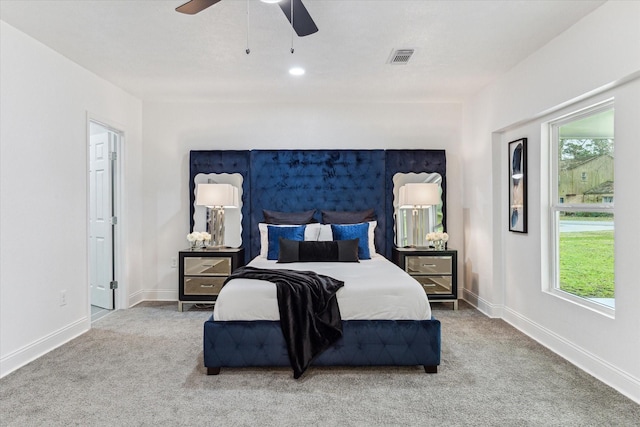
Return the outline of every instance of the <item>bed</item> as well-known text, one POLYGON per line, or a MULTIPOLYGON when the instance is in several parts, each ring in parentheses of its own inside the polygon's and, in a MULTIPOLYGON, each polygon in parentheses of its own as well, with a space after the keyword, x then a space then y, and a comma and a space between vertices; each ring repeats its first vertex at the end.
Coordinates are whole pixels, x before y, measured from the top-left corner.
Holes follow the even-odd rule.
MULTIPOLYGON (((391 188, 391 178, 395 172, 412 172, 437 171, 445 178, 444 150, 252 150, 247 152, 201 151, 191 152, 190 167, 190 197, 193 206, 194 177, 199 173, 238 173, 243 176, 242 239, 248 249, 247 255, 250 266, 270 269, 315 270, 344 281, 345 285, 336 293, 342 317, 342 337, 312 360, 311 366, 423 366, 426 373, 436 373, 440 360, 441 326, 439 321, 432 317, 428 301, 420 285, 403 271, 388 260, 393 239, 391 188), (279 264, 264 257, 264 235, 260 229, 265 209, 284 212, 315 211, 313 222, 322 223, 321 211, 362 211, 373 207, 377 226, 370 228, 367 243, 371 249, 371 258, 346 266, 331 262, 279 264), (402 312, 399 295, 393 293, 406 288, 417 306, 413 313, 402 312), (373 294, 382 295, 382 299, 370 307, 364 302, 373 294)), ((287 347, 275 306, 273 283, 235 279, 225 285, 219 295, 211 318, 204 323, 204 364, 209 375, 219 374, 221 368, 285 366, 291 365, 287 347)))
MULTIPOLYGON (((321 262, 308 258, 301 262, 283 262, 283 250, 281 246, 278 259, 269 259, 263 254, 256 257, 248 266, 262 271, 287 270, 313 272, 336 279, 345 284, 335 293, 341 318, 342 336, 311 361, 310 365, 355 365, 359 366, 386 365, 422 365, 426 373, 436 373, 440 360, 440 322, 432 317, 430 305, 422 287, 416 280, 381 255, 370 251, 373 247, 373 231, 376 221, 368 223, 335 226, 368 229, 364 236, 367 255, 363 258, 362 247, 357 247, 360 239, 347 241, 355 245, 355 255, 347 260, 356 262, 321 262)), ((287 344, 281 321, 275 284, 269 281, 250 278, 235 278, 226 283, 219 294, 212 317, 204 324, 204 362, 209 374, 218 374, 221 367, 270 366, 294 366, 294 378, 298 378, 308 368, 296 369, 292 354, 292 346, 287 344)), ((269 226, 270 233, 292 226, 269 226)), ((279 240, 280 246, 293 243, 286 240, 279 240)), ((309 229, 316 224, 308 224, 309 229)), ((305 242, 307 248, 311 242, 305 242)))

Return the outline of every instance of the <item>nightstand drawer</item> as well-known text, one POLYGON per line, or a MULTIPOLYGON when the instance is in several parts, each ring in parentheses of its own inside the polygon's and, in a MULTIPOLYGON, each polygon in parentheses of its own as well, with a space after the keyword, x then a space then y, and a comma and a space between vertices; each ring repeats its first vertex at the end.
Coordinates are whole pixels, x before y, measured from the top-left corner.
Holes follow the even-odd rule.
POLYGON ((425 291, 428 295, 447 294, 453 294, 453 280, 452 276, 413 276, 423 287, 425 291))
POLYGON ((232 261, 231 257, 189 257, 184 259, 184 276, 193 276, 197 275, 204 276, 227 276, 231 274, 232 268, 232 261))
POLYGON ((427 274, 443 275, 452 274, 453 268, 452 256, 405 256, 405 268, 408 273, 412 275, 427 274))
POLYGON ((184 295, 218 295, 223 286, 226 277, 184 277, 184 295))

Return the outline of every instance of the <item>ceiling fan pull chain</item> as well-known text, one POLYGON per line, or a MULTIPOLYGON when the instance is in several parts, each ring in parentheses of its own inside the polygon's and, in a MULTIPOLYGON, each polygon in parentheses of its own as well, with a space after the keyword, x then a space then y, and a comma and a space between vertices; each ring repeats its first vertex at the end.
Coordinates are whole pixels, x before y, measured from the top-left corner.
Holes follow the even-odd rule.
POLYGON ((247 38, 246 49, 245 51, 247 55, 250 54, 249 41, 249 25, 250 21, 249 10, 249 0, 247 0, 247 38))
POLYGON ((291 54, 294 54, 294 28, 294 16, 293 11, 294 5, 292 0, 291 2, 291 48, 290 50, 291 54))

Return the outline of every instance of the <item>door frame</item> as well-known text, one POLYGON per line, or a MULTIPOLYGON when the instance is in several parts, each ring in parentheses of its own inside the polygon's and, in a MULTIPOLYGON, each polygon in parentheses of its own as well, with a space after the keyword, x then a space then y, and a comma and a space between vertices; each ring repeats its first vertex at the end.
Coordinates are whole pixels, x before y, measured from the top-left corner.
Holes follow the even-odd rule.
POLYGON ((87 213, 86 217, 87 231, 86 239, 87 249, 86 261, 87 271, 87 299, 88 317, 91 324, 91 293, 89 292, 90 274, 89 240, 90 226, 89 220, 90 198, 89 164, 90 160, 89 146, 90 142, 90 122, 97 124, 119 135, 115 148, 117 156, 112 168, 112 191, 113 197, 112 201, 114 214, 117 218, 117 223, 113 230, 112 239, 114 280, 118 281, 118 288, 114 290, 113 300, 114 304, 114 311, 127 307, 127 284, 123 274, 124 226, 126 222, 122 215, 123 209, 123 202, 124 158, 123 154, 126 134, 123 126, 114 123, 97 115, 87 112, 86 123, 86 159, 87 213))

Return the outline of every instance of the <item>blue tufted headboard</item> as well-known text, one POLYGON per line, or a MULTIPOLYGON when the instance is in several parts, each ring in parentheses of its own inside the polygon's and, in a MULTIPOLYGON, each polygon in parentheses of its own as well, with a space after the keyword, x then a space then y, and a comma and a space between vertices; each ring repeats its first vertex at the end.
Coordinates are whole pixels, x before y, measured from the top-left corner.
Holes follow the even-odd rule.
POLYGON ((257 224, 263 221, 262 209, 290 212, 295 212, 316 209, 316 219, 320 221, 320 210, 345 211, 357 211, 374 208, 378 224, 375 237, 377 251, 390 259, 393 242, 393 175, 398 172, 439 172, 443 178, 443 214, 446 222, 446 162, 444 150, 262 150, 240 151, 214 150, 214 151, 190 151, 190 207, 191 229, 193 229, 194 178, 199 173, 240 173, 243 177, 242 239, 244 243, 247 261, 257 256, 260 250, 260 238, 257 224))

